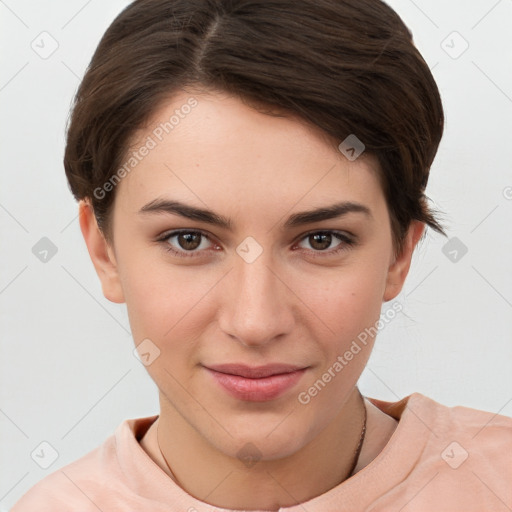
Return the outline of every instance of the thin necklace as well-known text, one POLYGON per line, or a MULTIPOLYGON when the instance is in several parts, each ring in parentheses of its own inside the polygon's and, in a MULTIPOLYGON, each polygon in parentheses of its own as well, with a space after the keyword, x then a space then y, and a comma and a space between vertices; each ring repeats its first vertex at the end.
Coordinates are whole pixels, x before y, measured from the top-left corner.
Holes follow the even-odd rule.
POLYGON ((156 434, 157 440, 157 444, 161 455, 171 475, 171 477, 176 483, 182 487, 178 480, 172 471, 169 464, 160 447, 159 438, 159 422, 158 420, 157 427, 157 436, 156 434))
POLYGON ((364 398, 358 390, 360 396, 362 400, 364 410, 363 425, 358 445, 355 451, 354 460, 351 468, 347 475, 340 483, 346 480, 352 476, 357 465, 364 441, 366 432, 367 418, 367 411, 365 403, 364 398))
MULTIPOLYGON (((354 458, 351 468, 346 477, 339 482, 341 483, 351 477, 357 465, 364 441, 366 432, 367 418, 367 411, 363 396, 359 393, 362 400, 364 411, 363 424, 360 437, 359 442, 355 451, 354 458)), ((174 474, 169 464, 160 447, 159 438, 159 422, 157 425, 157 444, 161 455, 174 481, 179 485, 180 485, 178 480, 174 474)))

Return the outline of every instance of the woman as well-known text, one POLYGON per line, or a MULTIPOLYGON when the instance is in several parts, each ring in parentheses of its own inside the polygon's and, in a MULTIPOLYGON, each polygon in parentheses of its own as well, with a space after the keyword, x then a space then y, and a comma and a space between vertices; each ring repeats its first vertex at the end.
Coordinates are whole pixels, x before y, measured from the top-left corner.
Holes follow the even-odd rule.
POLYGON ((14 506, 14 512, 29 510, 287 510, 291 511, 390 510, 507 510, 512 506, 510 465, 503 455, 512 449, 512 419, 462 407, 450 409, 416 392, 394 404, 363 397, 356 387, 384 318, 401 310, 395 299, 404 285, 414 249, 427 227, 445 233, 424 196, 430 168, 442 136, 444 118, 438 89, 406 26, 388 6, 378 0, 230 0, 137 0, 121 13, 102 38, 78 92, 67 135, 65 169, 71 189, 79 202, 80 226, 107 300, 126 304, 138 355, 159 389, 160 415, 124 421, 99 448, 40 481, 14 506))

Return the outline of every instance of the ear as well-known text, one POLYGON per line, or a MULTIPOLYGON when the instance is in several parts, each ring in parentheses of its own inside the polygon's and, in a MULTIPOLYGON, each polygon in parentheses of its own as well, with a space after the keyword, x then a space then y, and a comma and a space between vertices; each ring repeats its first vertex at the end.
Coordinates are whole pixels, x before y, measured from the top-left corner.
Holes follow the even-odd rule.
POLYGON ((413 252, 425 229, 425 223, 418 221, 412 221, 406 236, 401 254, 397 256, 389 267, 383 299, 384 302, 391 300, 399 294, 402 288, 409 271, 413 252))
POLYGON ((117 265, 113 248, 109 245, 100 229, 99 228, 91 205, 85 201, 80 201, 79 206, 79 218, 80 226, 90 257, 101 282, 103 294, 110 301, 116 303, 124 303, 124 297, 120 279, 118 274, 117 265))

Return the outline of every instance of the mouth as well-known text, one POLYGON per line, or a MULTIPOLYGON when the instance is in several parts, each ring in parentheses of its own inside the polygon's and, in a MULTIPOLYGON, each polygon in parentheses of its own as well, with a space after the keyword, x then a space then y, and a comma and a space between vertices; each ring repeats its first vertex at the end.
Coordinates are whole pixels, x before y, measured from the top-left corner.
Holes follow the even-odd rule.
POLYGON ((308 368, 284 364, 272 364, 263 366, 253 367, 241 364, 225 364, 221 365, 203 366, 223 390, 236 399, 247 401, 262 402, 278 398, 297 384, 308 368))

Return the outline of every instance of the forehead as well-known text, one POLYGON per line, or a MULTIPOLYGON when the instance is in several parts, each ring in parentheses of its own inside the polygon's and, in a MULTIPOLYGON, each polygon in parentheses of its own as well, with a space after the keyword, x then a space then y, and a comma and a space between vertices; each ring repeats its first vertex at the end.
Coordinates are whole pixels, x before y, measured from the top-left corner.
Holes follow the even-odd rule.
POLYGON ((119 185, 117 193, 136 208, 167 192, 195 202, 199 201, 212 207, 227 208, 231 205, 251 205, 263 211, 281 206, 285 208, 298 201, 310 204, 344 199, 378 203, 383 200, 377 173, 377 163, 373 156, 364 154, 351 162, 336 148, 336 142, 319 129, 293 116, 268 115, 253 108, 238 98, 220 93, 208 93, 182 90, 160 106, 143 129, 137 131, 125 160, 136 153, 133 167, 119 185))

